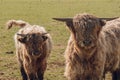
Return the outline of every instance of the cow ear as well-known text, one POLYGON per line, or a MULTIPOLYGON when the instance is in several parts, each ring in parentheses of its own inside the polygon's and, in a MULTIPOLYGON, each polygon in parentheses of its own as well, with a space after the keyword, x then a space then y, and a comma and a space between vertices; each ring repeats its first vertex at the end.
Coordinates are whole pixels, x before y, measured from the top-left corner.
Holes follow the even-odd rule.
POLYGON ((26 43, 27 38, 26 35, 22 34, 16 34, 20 37, 18 37, 18 41, 22 43, 26 43))
POLYGON ((26 38, 19 38, 18 41, 22 43, 26 43, 26 38))
POLYGON ((106 21, 102 19, 99 19, 99 22, 101 27, 105 25, 106 23, 106 21))
POLYGON ((52 18, 55 20, 65 22, 68 28, 73 32, 74 32, 73 19, 74 18, 52 18))
POLYGON ((46 41, 48 38, 46 35, 42 35, 43 41, 46 41))
POLYGON ((103 26, 107 23, 105 22, 108 21, 113 20, 118 18, 119 17, 114 17, 112 18, 99 18, 100 24, 102 26, 103 26))

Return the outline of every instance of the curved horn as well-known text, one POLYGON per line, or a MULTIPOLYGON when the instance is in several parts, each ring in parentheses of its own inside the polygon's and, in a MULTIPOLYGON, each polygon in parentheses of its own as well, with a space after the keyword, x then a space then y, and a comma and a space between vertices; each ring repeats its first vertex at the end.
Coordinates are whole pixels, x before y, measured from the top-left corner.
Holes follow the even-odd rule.
POLYGON ((73 20, 73 18, 52 18, 52 19, 64 22, 68 22, 73 20))
POLYGON ((100 19, 108 21, 113 20, 118 18, 120 17, 115 17, 113 18, 98 18, 100 19))
POLYGON ((18 33, 16 34, 22 37, 26 37, 26 35, 24 34, 20 34, 18 33))
POLYGON ((45 35, 49 33, 47 33, 42 33, 42 35, 45 35))

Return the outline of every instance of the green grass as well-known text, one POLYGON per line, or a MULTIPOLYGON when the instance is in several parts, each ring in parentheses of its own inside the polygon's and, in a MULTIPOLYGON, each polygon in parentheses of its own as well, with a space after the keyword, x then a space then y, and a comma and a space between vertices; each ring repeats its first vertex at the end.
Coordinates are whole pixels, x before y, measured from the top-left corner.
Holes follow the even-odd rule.
POLYGON ((48 66, 47 70, 45 74, 45 80, 66 80, 63 75, 64 73, 64 66, 65 68, 64 61, 65 63, 64 57, 64 53, 67 43, 69 36, 69 32, 66 28, 64 23, 58 22, 51 19, 54 17, 72 17, 76 14, 81 13, 89 13, 95 15, 99 17, 111 17, 120 16, 120 0, 0 0, 0 80, 20 80, 21 78, 18 65, 17 62, 16 55, 15 57, 15 50, 13 37, 15 33, 16 32, 17 32, 19 28, 15 27, 10 30, 7 30, 5 26, 5 24, 8 20, 13 19, 19 19, 24 20, 30 23, 31 24, 37 24, 45 27, 46 29, 51 35, 53 39, 53 43, 54 43, 53 49, 48 61, 48 66), (10 52, 13 51, 14 53, 14 54, 6 54, 6 52, 10 52))

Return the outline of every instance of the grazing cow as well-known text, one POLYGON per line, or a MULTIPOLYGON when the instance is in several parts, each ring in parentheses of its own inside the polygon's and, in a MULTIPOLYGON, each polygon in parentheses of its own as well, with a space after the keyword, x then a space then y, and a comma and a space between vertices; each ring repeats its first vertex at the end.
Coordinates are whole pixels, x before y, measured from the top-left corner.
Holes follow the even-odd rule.
POLYGON ((20 20, 11 20, 7 22, 7 26, 9 30, 12 26, 20 26, 21 28, 15 35, 14 37, 15 41, 16 51, 17 57, 20 65, 20 69, 23 80, 43 80, 44 73, 46 69, 47 65, 47 59, 51 51, 52 46, 51 37, 46 31, 44 28, 37 25, 31 25, 28 23, 24 21, 20 20))
POLYGON ((72 18, 53 18, 53 19, 61 21, 66 22, 67 26, 69 29, 71 33, 65 53, 66 64, 65 75, 66 76, 68 80, 102 80, 107 72, 109 71, 112 73, 113 79, 111 80, 120 80, 120 57, 120 18, 116 19, 117 18, 99 18, 92 15, 86 14, 79 14, 72 18), (116 20, 113 20, 114 19, 116 20), (112 21, 109 21, 110 20, 112 21))

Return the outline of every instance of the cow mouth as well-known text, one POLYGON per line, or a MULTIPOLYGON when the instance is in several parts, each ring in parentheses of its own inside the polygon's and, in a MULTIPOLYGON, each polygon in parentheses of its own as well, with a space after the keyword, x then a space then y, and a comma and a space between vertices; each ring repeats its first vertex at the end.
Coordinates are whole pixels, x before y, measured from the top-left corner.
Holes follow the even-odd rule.
POLYGON ((92 49, 96 46, 92 43, 91 45, 87 45, 87 46, 82 43, 81 42, 81 46, 80 44, 81 48, 87 49, 85 50, 92 49))

